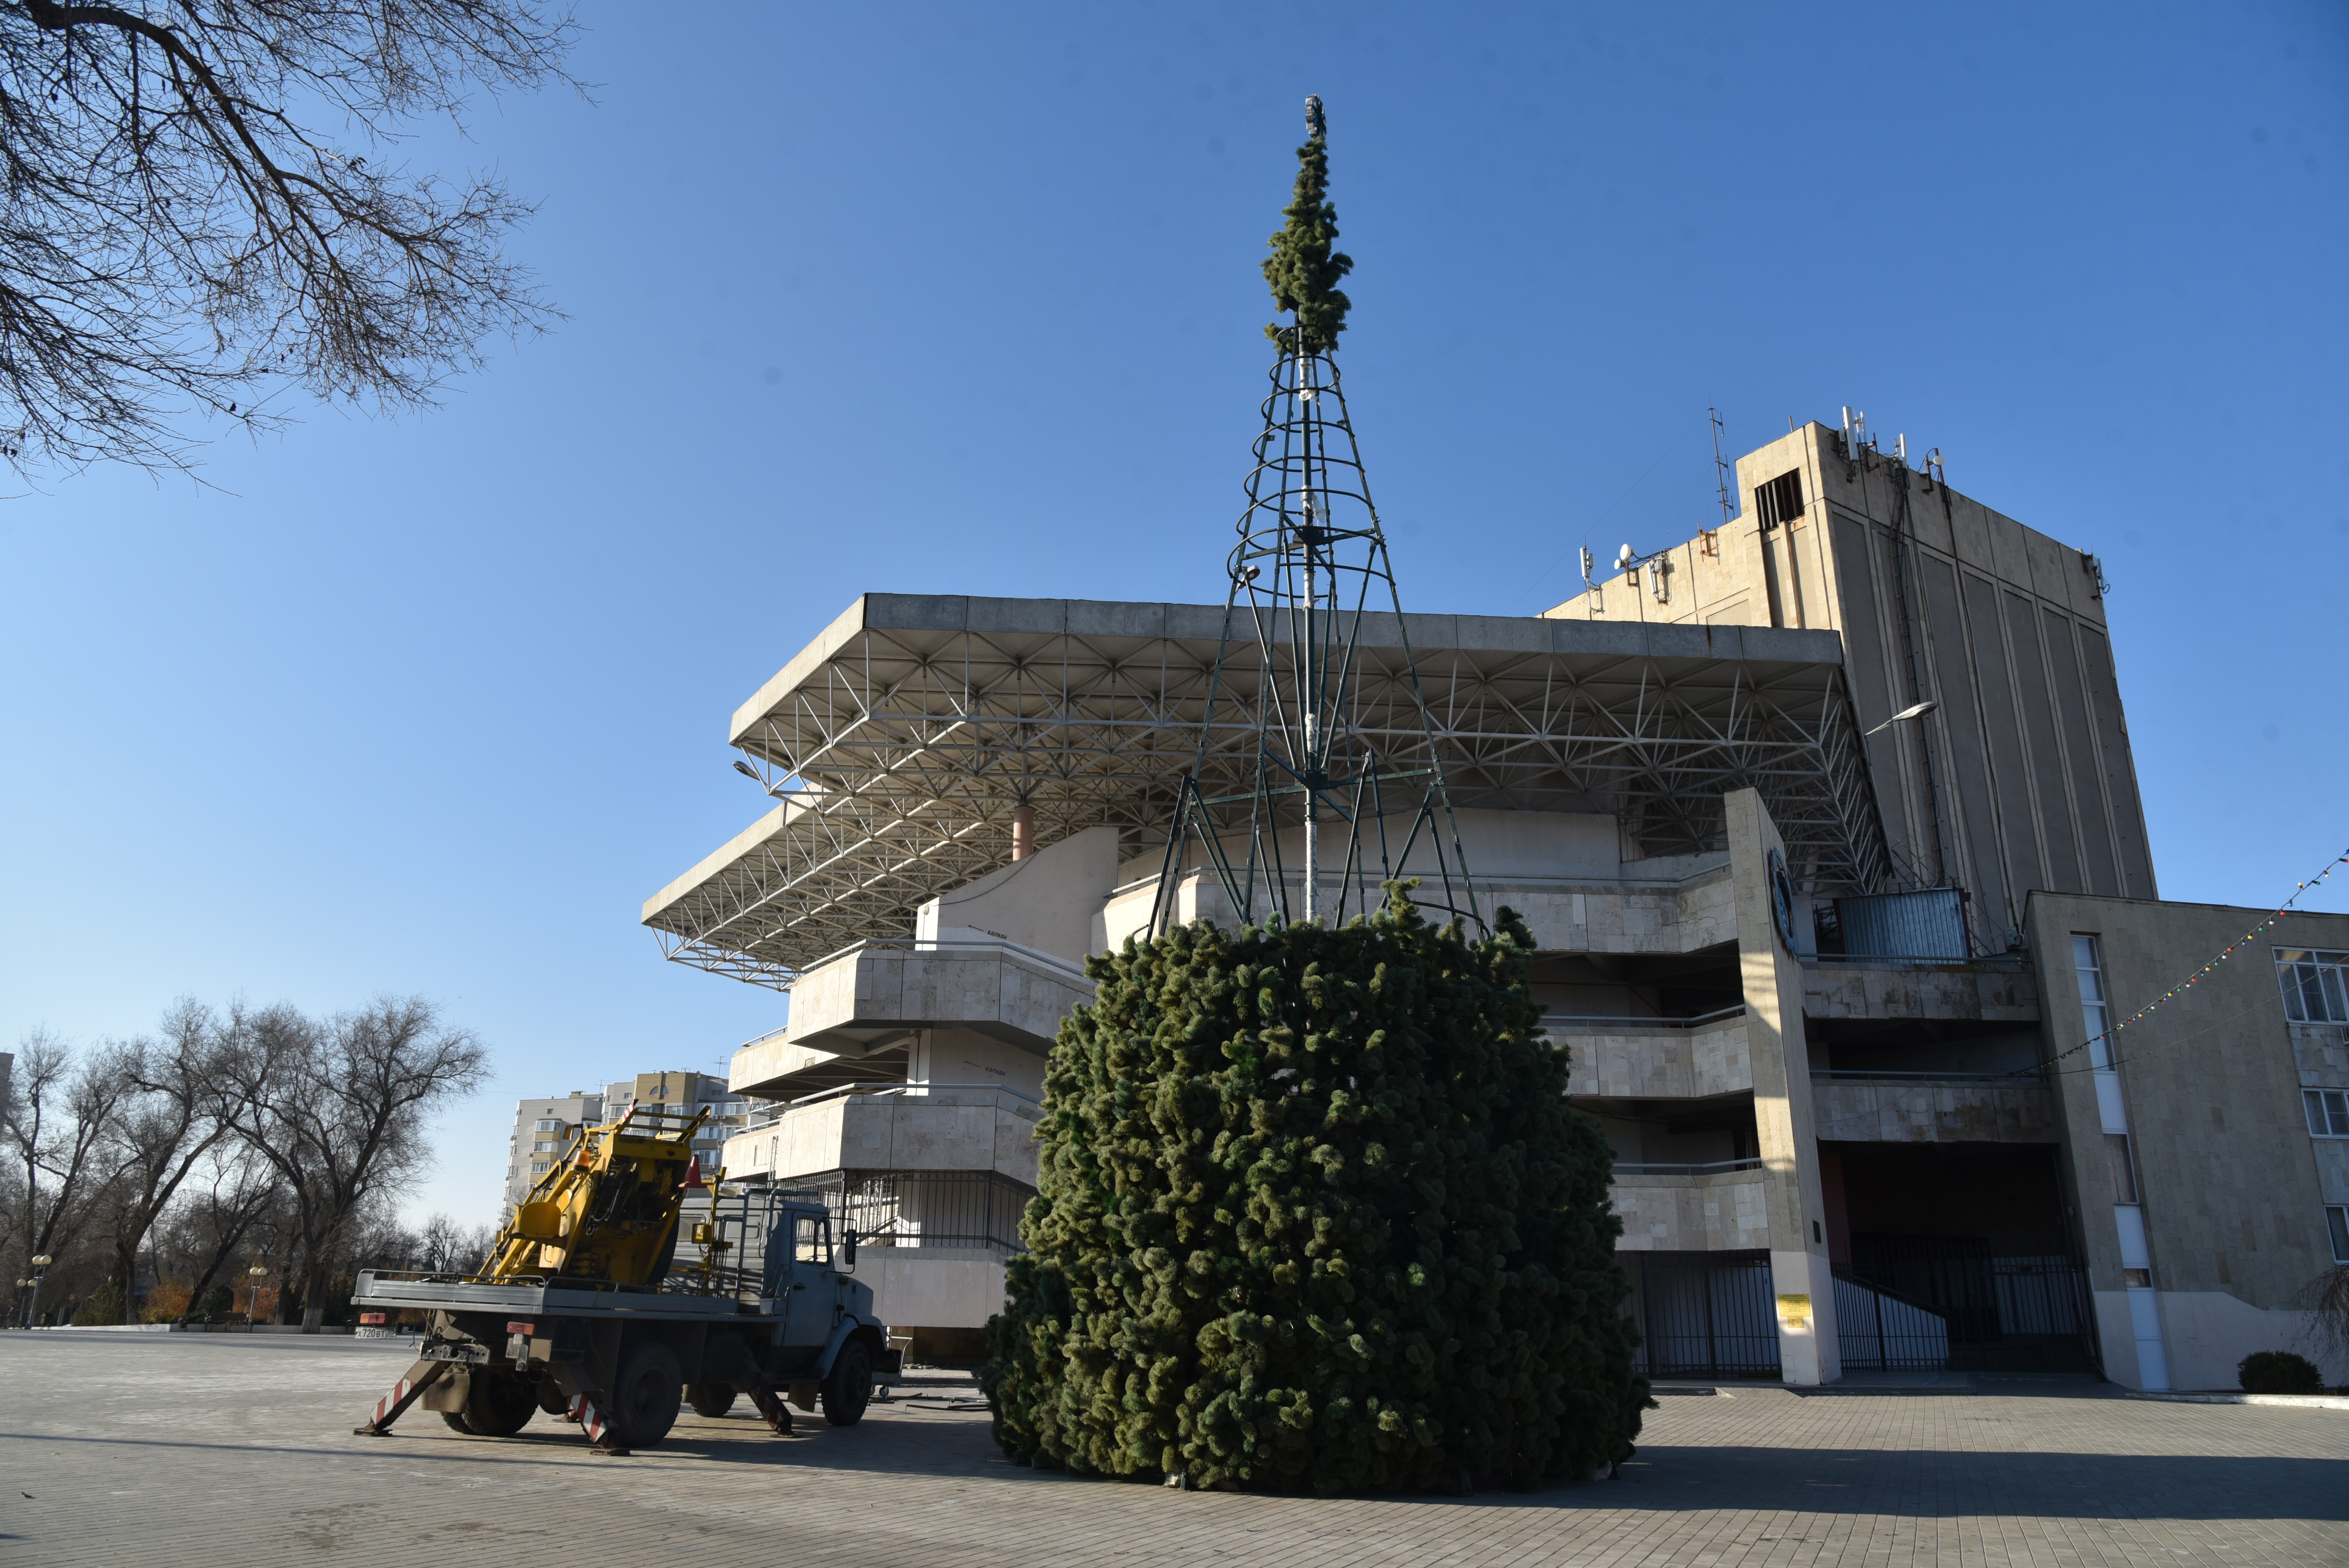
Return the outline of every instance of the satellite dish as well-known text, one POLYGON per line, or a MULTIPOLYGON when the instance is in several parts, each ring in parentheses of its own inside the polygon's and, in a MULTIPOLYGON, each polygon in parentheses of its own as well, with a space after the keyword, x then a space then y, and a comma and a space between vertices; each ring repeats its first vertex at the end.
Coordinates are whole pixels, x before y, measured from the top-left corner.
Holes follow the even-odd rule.
POLYGON ((1633 548, 1628 542, 1621 545, 1616 563, 1619 568, 1627 568, 1633 559, 1633 548))

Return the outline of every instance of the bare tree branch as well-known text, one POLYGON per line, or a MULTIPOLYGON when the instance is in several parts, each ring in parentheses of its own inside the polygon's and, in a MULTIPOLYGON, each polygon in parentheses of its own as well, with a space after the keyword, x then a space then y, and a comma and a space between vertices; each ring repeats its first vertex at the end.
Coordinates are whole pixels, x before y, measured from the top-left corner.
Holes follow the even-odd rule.
POLYGON ((569 15, 527 0, 280 0, 208 6, 153 0, 117 5, 0 0, 0 455, 23 473, 115 460, 158 470, 189 466, 192 444, 176 422, 207 409, 259 430, 284 423, 273 402, 286 387, 389 410, 426 406, 447 376, 479 366, 485 339, 541 331, 555 315, 501 246, 528 210, 494 174, 413 172, 390 160, 418 121, 439 118, 460 127, 473 95, 571 81, 562 63, 576 29, 569 15))

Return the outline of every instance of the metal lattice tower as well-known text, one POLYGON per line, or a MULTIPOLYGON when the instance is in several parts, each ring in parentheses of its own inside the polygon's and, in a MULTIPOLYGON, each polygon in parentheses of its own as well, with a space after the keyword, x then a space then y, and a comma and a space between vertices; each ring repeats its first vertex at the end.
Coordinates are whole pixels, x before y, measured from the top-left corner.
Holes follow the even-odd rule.
POLYGON ((1151 930, 1162 929, 1177 880, 1197 871, 1216 877, 1241 924, 1265 914, 1334 923, 1377 907, 1380 886, 1425 843, 1436 873, 1417 902, 1480 923, 1429 709, 1405 630, 1394 575, 1332 354, 1295 324, 1282 330, 1229 574, 1224 627, 1194 768, 1180 782, 1151 930), (1372 674, 1382 687, 1406 687, 1413 727, 1397 727, 1391 696, 1374 729, 1364 723, 1365 683, 1372 674), (1374 645, 1401 647, 1401 661, 1370 672, 1357 655, 1368 629, 1374 645), (1253 721, 1235 729, 1231 707, 1253 721), (1295 839, 1293 867, 1282 840, 1295 839))

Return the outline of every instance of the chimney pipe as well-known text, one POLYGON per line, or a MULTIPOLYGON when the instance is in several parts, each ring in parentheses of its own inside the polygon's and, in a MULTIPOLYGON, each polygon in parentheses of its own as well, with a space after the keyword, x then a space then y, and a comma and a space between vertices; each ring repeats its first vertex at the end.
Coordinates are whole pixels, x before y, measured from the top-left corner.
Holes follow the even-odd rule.
POLYGON ((1011 857, 1014 861, 1023 861, 1034 852, 1034 814, 1032 807, 1024 803, 1015 808, 1011 817, 1012 851, 1011 857))

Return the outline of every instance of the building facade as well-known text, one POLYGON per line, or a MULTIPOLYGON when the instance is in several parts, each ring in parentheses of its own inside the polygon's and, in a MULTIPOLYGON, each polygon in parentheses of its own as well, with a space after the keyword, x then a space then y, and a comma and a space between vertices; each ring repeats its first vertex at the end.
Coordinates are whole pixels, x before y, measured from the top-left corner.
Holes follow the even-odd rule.
MULTIPOLYGON (((1424 690, 1441 693, 1444 757, 1477 908, 1519 910, 1538 943, 1532 978, 1573 1087, 1616 1150, 1614 1199, 1651 1372, 1822 1383, 1881 1369, 2090 1370, 2137 1387, 2223 1387, 2252 1349, 2315 1351, 2305 1292, 2349 1247, 2349 1009, 2340 982, 2349 917, 2291 914, 2246 944, 2264 913, 2158 902, 2094 562, 1816 425, 1740 461, 1744 519, 1538 617, 1373 616, 1360 652, 1372 676, 1394 674, 1406 635, 1424 690), (2207 977, 2096 1048, 2087 1043, 2230 949, 2207 977), (1923 700, 1932 715, 1863 733, 1923 700)), ((725 1149, 734 1175, 822 1189, 864 1236, 880 1311, 932 1353, 974 1353, 1037 1175, 1031 1135, 1057 1021, 1092 993, 1081 961, 1146 928, 1159 889, 1173 786, 1196 755, 1226 613, 1213 606, 867 595, 736 712, 730 738, 766 777, 790 782, 782 802, 645 905, 674 959, 791 991, 789 1024, 736 1053, 729 1084, 761 1103, 725 1149)), ((1215 877, 1185 867, 1172 888, 1176 918, 1234 918, 1215 877)), ((1373 707, 1402 686, 1365 677, 1373 707)))

